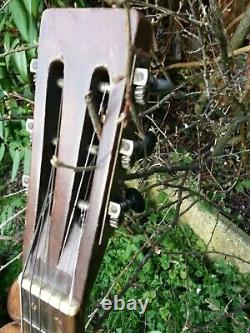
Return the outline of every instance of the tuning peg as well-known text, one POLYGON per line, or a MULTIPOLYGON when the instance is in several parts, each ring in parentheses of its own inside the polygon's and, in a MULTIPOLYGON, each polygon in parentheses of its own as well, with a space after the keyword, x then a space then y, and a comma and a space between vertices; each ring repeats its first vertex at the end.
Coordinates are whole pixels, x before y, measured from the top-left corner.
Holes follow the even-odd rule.
POLYGON ((155 76, 151 75, 149 75, 149 79, 148 82, 150 93, 159 95, 164 94, 166 95, 171 93, 174 89, 174 85, 172 81, 169 77, 165 78, 156 78, 155 76))
POLYGON ((160 95, 164 94, 168 94, 172 92, 174 88, 173 82, 171 81, 170 77, 164 78, 157 78, 149 72, 147 68, 139 67, 137 67, 134 72, 133 83, 135 87, 134 92, 134 97, 135 103, 141 105, 145 105, 149 95, 152 94, 156 94, 160 95))
POLYGON ((150 156, 151 155, 153 151, 157 141, 157 137, 156 136, 152 131, 148 131, 144 137, 143 140, 131 141, 133 140, 122 139, 120 150, 120 154, 122 155, 121 159, 121 163, 124 169, 129 169, 133 163, 137 160, 146 156, 150 156))
POLYGON ((143 197, 138 190, 137 190, 133 188, 128 188, 125 194, 125 198, 122 202, 118 203, 112 201, 109 203, 108 214, 110 217, 110 226, 114 228, 117 228, 119 220, 123 213, 129 210, 130 209, 137 213, 142 213, 145 209, 145 202, 143 197))
POLYGON ((145 202, 143 197, 139 191, 133 188, 128 188, 126 191, 125 199, 121 204, 122 210, 125 211, 129 210, 130 209, 137 213, 142 213, 145 209, 145 202))
POLYGON ((153 152, 154 149, 157 142, 157 138, 155 134, 151 131, 148 131, 144 137, 143 140, 139 140, 135 142, 133 154, 134 155, 134 159, 139 159, 144 157, 145 156, 150 156, 153 152))

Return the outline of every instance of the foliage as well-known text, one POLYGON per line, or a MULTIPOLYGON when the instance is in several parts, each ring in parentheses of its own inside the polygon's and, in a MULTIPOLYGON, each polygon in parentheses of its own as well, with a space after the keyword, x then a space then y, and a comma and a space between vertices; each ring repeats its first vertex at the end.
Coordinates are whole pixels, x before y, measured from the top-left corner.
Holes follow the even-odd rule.
MULTIPOLYGON (((241 274, 232 266, 222 261, 212 264, 206 262, 202 253, 205 249, 203 244, 188 228, 173 228, 153 257, 145 266, 139 277, 125 295, 126 299, 135 298, 148 298, 150 302, 146 313, 142 316, 133 311, 112 312, 105 324, 105 331, 119 333, 140 332, 145 331, 153 333, 192 332, 191 328, 216 321, 204 331, 213 333, 228 332, 242 333, 250 324, 249 315, 244 311, 239 311, 231 317, 225 318, 225 311, 232 311, 249 301, 249 282, 247 277, 241 274), (222 316, 222 320, 215 321, 222 316)), ((75 3, 80 7, 89 6, 85 0, 72 1, 58 0, 12 0, 0 13, 1 53, 23 46, 28 49, 0 58, 0 195, 19 189, 21 168, 24 173, 28 174, 30 155, 30 140, 25 128, 25 120, 33 114, 34 83, 28 69, 31 59, 36 56, 36 48, 28 48, 37 43, 41 12, 48 7, 66 7, 75 3)), ((165 164, 187 166, 197 161, 202 162, 203 156, 209 157, 211 147, 223 136, 231 123, 231 116, 238 110, 237 98, 243 104, 244 78, 237 85, 237 74, 234 81, 226 81, 227 95, 222 87, 222 77, 217 65, 208 72, 187 68, 179 75, 170 72, 178 84, 185 82, 187 87, 181 88, 179 99, 172 101, 174 112, 158 112, 153 119, 164 135, 160 148, 161 156, 151 160, 153 165, 161 161, 165 164), (209 89, 210 101, 202 97, 207 85, 209 89), (197 131, 189 131, 193 123, 197 123, 197 131), (183 104, 181 96, 187 96, 183 104), (236 96, 232 101, 230 94, 236 96), (174 127, 171 131, 167 124, 174 127)), ((147 219, 142 227, 130 222, 129 228, 121 228, 110 242, 91 300, 92 309, 134 254, 139 250, 139 255, 133 266, 117 281, 113 294, 119 292, 130 279, 132 273, 149 249, 140 252, 140 247, 159 226, 165 227, 174 215, 174 210, 160 211, 149 208, 147 219)), ((212 172, 208 173, 206 167, 196 178, 204 180, 202 188, 210 200, 225 205, 225 194, 232 186, 238 194, 246 194, 249 190, 249 175, 244 179, 244 173, 239 177, 242 163, 237 159, 238 149, 237 143, 231 150, 225 150, 226 155, 218 158, 213 164, 212 172), (232 168, 236 168, 235 177, 231 177, 232 168), (219 187, 215 178, 219 178, 223 188, 219 187), (228 170, 224 171, 227 162, 228 170)), ((193 48, 197 43, 196 36, 201 36, 204 40, 204 52, 209 62, 212 54, 218 54, 216 48, 218 44, 209 28, 213 24, 207 24, 199 31, 199 25, 187 26, 188 19, 186 7, 184 14, 174 23, 169 19, 168 30, 175 29, 176 56, 178 59, 178 39, 187 32, 190 43, 183 42, 184 48, 180 53, 184 53, 186 47, 191 57, 201 57, 201 53, 193 48), (195 35, 195 41, 190 40, 195 35)), ((158 72, 162 66, 167 67, 166 38, 165 33, 157 33, 157 29, 163 32, 162 20, 165 11, 159 12, 157 17, 152 7, 147 10, 155 20, 156 37, 160 47, 158 53, 159 59, 153 66, 158 72), (163 44, 164 53, 160 50, 163 44), (163 42, 157 37, 164 38, 163 42)), ((0 274, 0 313, 2 318, 6 313, 5 306, 7 289, 20 271, 20 262, 16 262, 0 274)), ((7 198, 0 198, 0 223, 2 223, 25 205, 25 198, 21 193, 7 198)), ((15 241, 0 241, 0 266, 13 258, 20 252, 21 244, 15 241)), ((20 217, 15 224, 9 224, 1 231, 1 235, 17 237, 22 233, 23 221, 20 217)), ((167 198, 162 192, 159 204, 167 202, 167 198)), ((171 10, 182 10, 175 7, 175 2, 171 10)), ((240 71, 245 63, 241 60, 240 71)), ((205 14, 200 19, 207 21, 205 14)), ((226 148, 231 144, 227 141, 226 148)))
MULTIPOLYGON (((149 304, 144 315, 140 316, 137 311, 112 311, 105 323, 105 332, 145 332, 158 331, 163 333, 182 332, 185 327, 185 332, 192 332, 193 327, 202 326, 219 318, 224 315, 226 311, 230 312, 248 302, 250 297, 249 278, 239 273, 235 267, 223 261, 219 261, 214 264, 206 262, 201 253, 205 250, 204 244, 187 227, 178 227, 171 230, 152 260, 145 265, 137 281, 133 284, 125 295, 125 299, 149 299, 149 304)), ((123 227, 110 242, 107 255, 106 255, 92 295, 92 307, 100 301, 123 268, 127 266, 134 254, 139 251, 146 238, 141 234, 130 235, 123 227)), ((223 318, 204 331, 218 333, 223 332, 232 332, 243 333, 250 324, 250 319, 243 310, 234 314, 234 319, 223 318)), ((143 225, 144 233, 148 236, 155 230, 160 223, 167 224, 174 212, 157 212, 150 207, 147 222, 143 225)), ((146 253, 140 252, 139 256, 132 267, 118 280, 112 293, 110 299, 121 290, 125 283, 129 281, 133 272, 146 253)))

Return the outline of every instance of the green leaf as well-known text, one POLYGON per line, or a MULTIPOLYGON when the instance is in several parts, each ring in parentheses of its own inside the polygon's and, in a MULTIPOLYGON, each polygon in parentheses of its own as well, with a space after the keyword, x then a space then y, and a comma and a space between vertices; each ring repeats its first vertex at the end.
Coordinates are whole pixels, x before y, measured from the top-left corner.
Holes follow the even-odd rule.
MULTIPOLYGON (((15 67, 17 71, 20 75, 21 80, 19 80, 23 83, 28 81, 28 77, 27 62, 25 51, 21 51, 23 52, 17 52, 12 55, 15 67)), ((11 47, 14 48, 19 44, 19 39, 15 39, 11 47)))
POLYGON ((24 153, 24 158, 23 171, 24 175, 29 175, 30 166, 31 158, 31 150, 29 148, 25 148, 24 153))
POLYGON ((11 177, 11 178, 12 183, 15 179, 17 175, 18 170, 20 165, 21 155, 20 150, 15 150, 14 154, 13 155, 13 161, 11 177))
POLYGON ((3 142, 0 147, 0 163, 2 161, 5 151, 5 145, 3 142))
MULTIPOLYGON (((4 48, 5 52, 9 51, 10 49, 11 42, 10 38, 10 34, 7 32, 5 32, 4 35, 4 48)), ((5 57, 5 61, 7 69, 9 68, 9 63, 11 55, 10 57, 10 55, 5 57)))
POLYGON ((243 184, 244 188, 249 189, 250 187, 250 179, 246 179, 242 181, 242 186, 243 184))
POLYGON ((9 6, 10 11, 12 15, 13 20, 23 39, 27 42, 28 42, 28 16, 24 6, 22 4, 20 0, 12 0, 9 6))
POLYGON ((4 15, 3 13, 0 17, 0 33, 5 25, 5 22, 8 14, 6 12, 4 15))
POLYGON ((38 13, 41 2, 41 0, 23 0, 23 2, 29 14, 29 16, 34 16, 32 17, 36 18, 38 13))
MULTIPOLYGON (((33 18, 31 16, 29 19, 29 34, 28 39, 29 37, 29 43, 30 45, 34 45, 38 40, 38 35, 37 24, 33 18)), ((34 48, 27 51, 28 58, 31 59, 35 57, 36 57, 36 51, 38 51, 34 48)))
POLYGON ((40 0, 29 0, 31 1, 31 5, 32 15, 35 19, 38 15, 40 6, 42 6, 40 5, 44 3, 40 0))
POLYGON ((0 138, 3 139, 4 139, 4 122, 2 121, 0 121, 0 138))
POLYGON ((246 179, 244 180, 239 182, 235 187, 236 191, 239 193, 244 193, 246 189, 247 190, 250 189, 250 179, 246 179))
POLYGON ((5 78, 9 76, 8 75, 5 67, 0 66, 0 80, 1 80, 5 78))
POLYGON ((180 274, 181 279, 185 280, 187 277, 187 273, 185 271, 181 271, 180 274))
MULTIPOLYGON (((33 18, 31 17, 30 16, 29 23, 29 44, 35 44, 38 40, 38 36, 37 25, 33 18)), ((35 52, 35 49, 34 50, 35 52)))
POLYGON ((32 4, 33 0, 22 0, 24 4, 29 15, 30 17, 32 14, 32 4))

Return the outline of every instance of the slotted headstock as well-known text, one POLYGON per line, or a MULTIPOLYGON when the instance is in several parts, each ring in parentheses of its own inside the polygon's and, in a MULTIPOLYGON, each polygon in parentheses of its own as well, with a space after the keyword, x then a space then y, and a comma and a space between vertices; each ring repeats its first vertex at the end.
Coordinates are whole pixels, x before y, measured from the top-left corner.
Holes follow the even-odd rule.
POLYGON ((22 328, 26 332, 83 332, 83 327, 78 328, 77 322, 70 319, 80 315, 80 309, 85 305, 109 238, 119 218, 123 196, 122 188, 126 165, 126 156, 130 155, 132 131, 128 123, 129 100, 125 98, 127 71, 131 74, 131 85, 136 67, 147 67, 149 63, 148 55, 151 44, 151 27, 149 22, 135 11, 130 11, 130 24, 124 9, 52 9, 44 12, 41 25, 36 76, 35 110, 32 143, 32 159, 29 183, 28 202, 24 243, 23 272, 20 280, 22 299, 22 328), (129 30, 131 34, 132 49, 129 49, 129 30))

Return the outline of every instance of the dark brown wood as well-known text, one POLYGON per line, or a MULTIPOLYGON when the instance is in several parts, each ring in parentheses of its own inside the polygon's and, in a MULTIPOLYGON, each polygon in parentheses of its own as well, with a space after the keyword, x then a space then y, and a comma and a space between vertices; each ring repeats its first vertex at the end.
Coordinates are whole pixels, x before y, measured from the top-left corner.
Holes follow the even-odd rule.
MULTIPOLYGON (((150 22, 133 10, 130 11, 132 52, 128 51, 128 26, 126 9, 51 9, 44 12, 41 25, 38 54, 38 66, 36 82, 34 125, 32 143, 32 158, 25 231, 23 260, 25 268, 24 277, 35 281, 39 276, 39 272, 47 272, 39 280, 42 286, 59 293, 64 298, 70 294, 74 300, 83 305, 83 311, 99 267, 109 238, 113 233, 107 213, 107 205, 110 199, 118 203, 122 198, 121 185, 111 187, 112 181, 120 179, 114 172, 116 165, 121 135, 124 130, 121 126, 119 119, 124 109, 124 97, 126 85, 127 65, 131 60, 127 57, 141 54, 148 55, 151 46, 152 34, 150 22), (55 179, 50 209, 45 212, 43 227, 40 239, 34 235, 45 199, 51 167, 50 161, 54 149, 52 141, 58 127, 60 131, 57 158, 66 165, 76 166, 84 160, 93 131, 87 117, 85 97, 91 88, 93 74, 96 68, 104 78, 107 71, 112 88, 109 94, 105 120, 100 139, 95 171, 92 176, 85 175, 84 184, 91 183, 90 190, 83 190, 82 195, 87 198, 89 205, 84 224, 84 230, 82 235, 79 224, 79 212, 74 211, 72 227, 69 231, 67 241, 65 237, 77 190, 79 178, 72 169, 58 167, 55 171, 55 179), (104 231, 101 244, 99 244, 101 229, 104 222, 104 231), (63 78, 63 90, 57 82, 63 78)), ((49 316, 50 321, 44 329, 47 333, 57 332, 68 333, 83 332, 83 312, 71 317, 64 314, 34 295, 30 298, 26 289, 22 289, 24 323, 24 332, 29 332, 30 312, 35 324, 38 324, 37 309, 39 305, 41 318, 46 322, 45 316, 49 316)))

